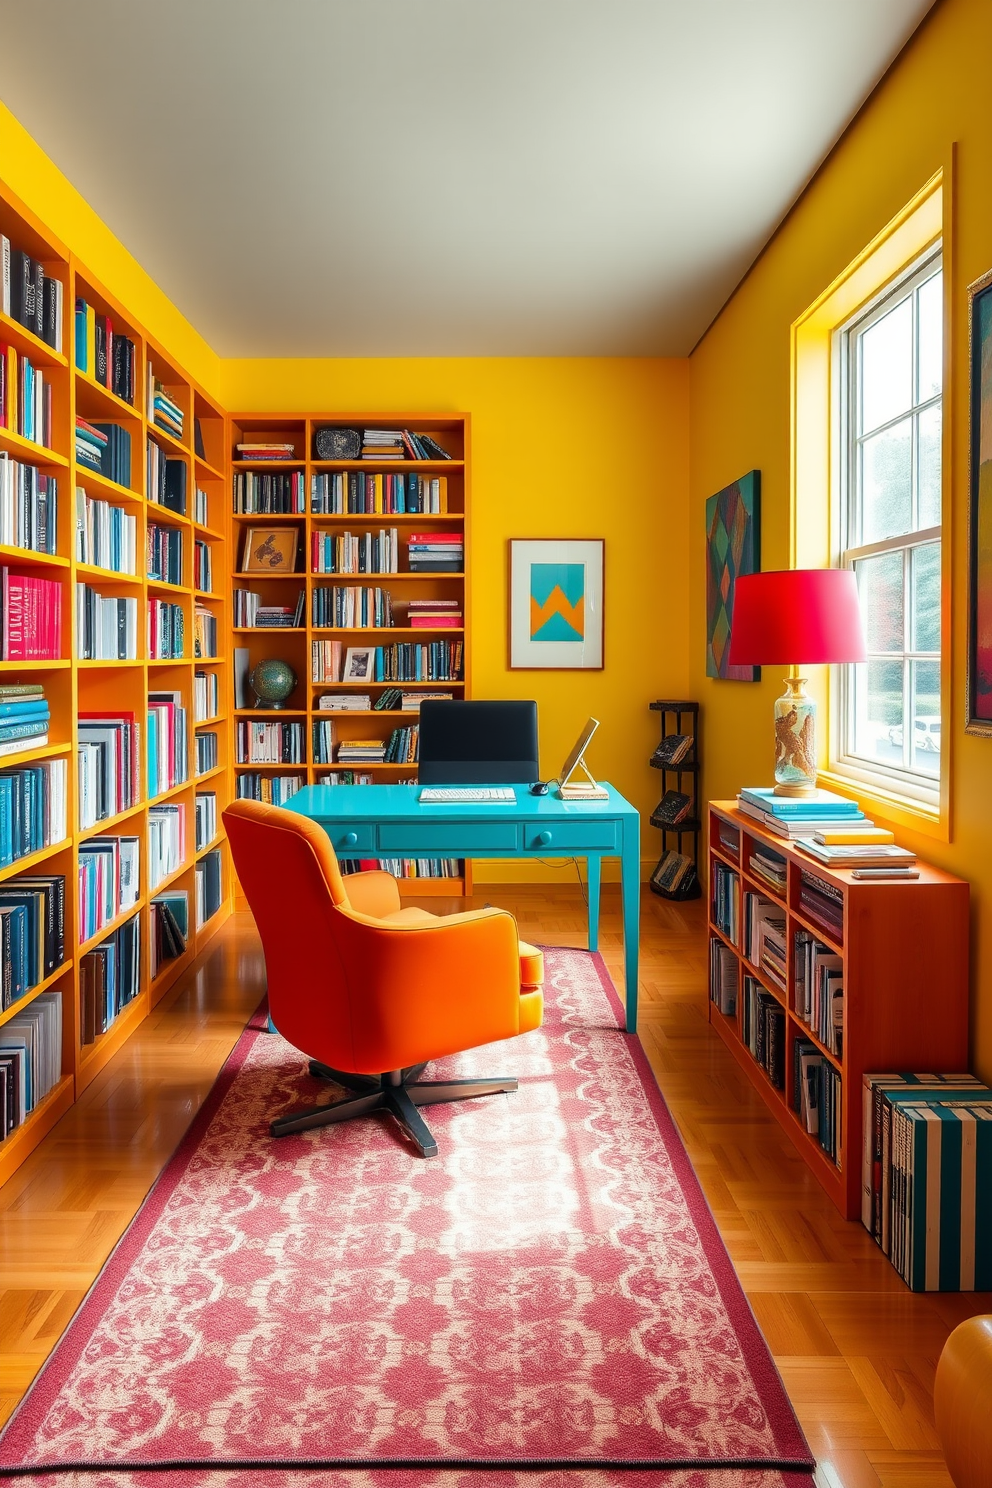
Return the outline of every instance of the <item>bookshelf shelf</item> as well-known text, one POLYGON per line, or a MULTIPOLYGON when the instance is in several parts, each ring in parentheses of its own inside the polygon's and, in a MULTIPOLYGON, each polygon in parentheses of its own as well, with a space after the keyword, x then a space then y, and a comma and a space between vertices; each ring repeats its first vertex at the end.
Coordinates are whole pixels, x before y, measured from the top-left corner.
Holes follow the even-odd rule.
POLYGON ((864 1074, 886 1070, 944 1071, 968 1067, 968 884, 922 863, 919 880, 871 882, 852 879, 850 871, 823 867, 793 843, 772 834, 729 802, 709 803, 710 941, 732 953, 733 1013, 720 1010, 727 988, 717 970, 725 953, 711 952, 709 1019, 844 1217, 857 1218, 861 1213, 862 1081, 864 1074), (798 1012, 797 996, 804 984, 796 936, 810 935, 834 959, 843 987, 843 1034, 840 1053, 834 1052, 798 1012), (796 1108, 798 1042, 811 1046, 832 1070, 840 1089, 834 1101, 836 1160, 807 1129, 796 1108), (777 1089, 745 1038, 746 977, 774 999, 780 1020, 782 1086, 777 1089), (750 958, 744 894, 758 894, 773 907, 784 929, 786 990, 750 958), (800 892, 809 892, 811 878, 826 885, 842 913, 843 936, 829 933, 799 909, 800 892), (738 876, 738 942, 726 933, 717 919, 721 874, 738 876), (786 893, 771 888, 747 866, 755 849, 774 852, 786 862, 786 893))
MULTIPOLYGON (((194 532, 210 542, 215 590, 208 601, 218 623, 218 642, 228 649, 230 536, 225 497, 229 445, 227 413, 145 331, 135 318, 0 182, 0 223, 13 248, 28 254, 62 282, 62 352, 0 313, 0 338, 42 369, 52 388, 51 448, 0 429, 0 448, 57 481, 59 522, 55 555, 7 546, 0 548, 0 563, 30 576, 57 580, 62 590, 63 655, 53 660, 0 662, 3 683, 41 682, 51 709, 53 743, 2 756, 3 769, 63 760, 67 763, 67 838, 0 868, 0 882, 7 886, 26 875, 59 875, 65 878, 65 959, 63 965, 2 1015, 5 1023, 47 992, 62 999, 61 1076, 53 1091, 0 1142, 0 1182, 12 1174, 150 1011, 151 1002, 197 954, 232 907, 233 874, 220 815, 233 794, 233 773, 224 727, 231 715, 231 680, 222 658, 144 659, 145 600, 165 596, 182 607, 191 650, 194 589, 76 561, 74 490, 81 486, 92 501, 106 502, 135 519, 139 567, 148 524, 166 525, 182 533, 184 564, 192 564, 194 532), (222 753, 210 781, 217 800, 219 831, 210 850, 221 856, 221 899, 206 936, 195 928, 193 858, 165 882, 190 891, 187 951, 161 967, 153 983, 150 974, 149 809, 164 801, 184 809, 189 841, 193 832, 193 780, 80 829, 76 716, 132 714, 141 738, 140 776, 144 784, 149 692, 165 693, 187 710, 187 734, 192 736, 193 667, 217 669, 217 698, 210 698, 222 753), (81 852, 95 837, 129 836, 138 839, 140 892, 136 903, 82 944, 77 885, 81 852), (133 918, 139 925, 139 989, 96 1042, 82 1045, 81 958, 133 918), (74 586, 80 582, 106 598, 137 600, 139 660, 82 660, 72 651, 74 586), (187 511, 194 512, 194 474, 207 487, 213 525, 195 529, 192 520, 148 499, 147 439, 187 469, 187 511), (116 426, 130 437, 130 477, 125 485, 76 459, 76 419, 116 426), (184 420, 181 440, 151 424, 147 402, 149 370, 160 379, 184 420), (115 376, 133 366, 135 402, 118 395, 127 388, 115 376), (194 416, 202 427, 205 459, 193 456, 194 416)), ((187 773, 193 769, 193 745, 190 737, 187 773)))

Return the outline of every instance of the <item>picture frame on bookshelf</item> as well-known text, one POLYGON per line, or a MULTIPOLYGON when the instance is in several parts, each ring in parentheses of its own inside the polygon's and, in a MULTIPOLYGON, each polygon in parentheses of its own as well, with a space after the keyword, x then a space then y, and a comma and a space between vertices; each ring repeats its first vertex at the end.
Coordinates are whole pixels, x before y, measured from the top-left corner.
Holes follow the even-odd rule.
POLYGON ((992 738, 992 268, 968 287, 969 306, 970 426, 969 541, 969 580, 966 732, 992 738))
POLYGON ((601 539, 510 539, 508 545, 509 567, 508 591, 509 663, 510 669, 601 670, 604 666, 605 541, 601 539))
POLYGON ((365 681, 374 681, 375 653, 375 647, 366 647, 349 647, 346 651, 342 680, 346 682, 365 681))
POLYGON ((295 572, 299 533, 297 527, 251 527, 246 531, 241 572, 274 574, 295 572))
POLYGON ((706 578, 706 675, 721 680, 760 681, 760 666, 729 665, 729 654, 736 578, 760 572, 760 470, 754 469, 706 500, 707 573, 706 578))

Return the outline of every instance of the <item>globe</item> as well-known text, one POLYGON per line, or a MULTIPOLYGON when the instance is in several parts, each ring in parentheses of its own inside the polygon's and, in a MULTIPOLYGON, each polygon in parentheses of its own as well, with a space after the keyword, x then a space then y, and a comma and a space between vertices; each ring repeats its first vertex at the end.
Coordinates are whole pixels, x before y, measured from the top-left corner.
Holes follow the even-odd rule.
POLYGON ((284 661, 272 658, 260 661, 254 668, 249 677, 249 684, 255 696, 257 705, 261 708, 281 709, 297 684, 296 675, 291 667, 284 661))

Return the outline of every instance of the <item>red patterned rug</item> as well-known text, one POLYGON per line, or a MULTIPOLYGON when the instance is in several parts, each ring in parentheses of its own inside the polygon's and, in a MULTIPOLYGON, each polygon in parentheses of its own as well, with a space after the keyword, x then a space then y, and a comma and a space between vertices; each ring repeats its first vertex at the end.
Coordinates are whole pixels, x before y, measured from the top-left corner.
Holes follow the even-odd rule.
POLYGON ((436 1072, 453 1076, 518 1075, 519 1092, 431 1109, 440 1157, 417 1158, 388 1119, 372 1118, 273 1141, 266 1130, 271 1115, 322 1098, 302 1056, 282 1039, 251 1028, 242 1036, 199 1115, 0 1440, 0 1474, 53 1484, 81 1474, 86 1484, 248 1488, 382 1488, 554 1488, 580 1480, 588 1488, 811 1488, 812 1459, 637 1039, 618 1027, 619 1004, 600 957, 577 951, 549 950, 546 1022, 540 1031, 438 1063, 436 1072))

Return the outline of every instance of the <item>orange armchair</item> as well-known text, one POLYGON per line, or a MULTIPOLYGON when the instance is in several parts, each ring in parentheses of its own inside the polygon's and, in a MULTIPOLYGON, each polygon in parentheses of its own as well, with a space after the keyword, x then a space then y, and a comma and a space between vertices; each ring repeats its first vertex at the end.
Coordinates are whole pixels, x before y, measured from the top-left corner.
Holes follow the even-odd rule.
POLYGON ((263 943, 271 1018, 281 1035, 311 1057, 310 1074, 342 1084, 349 1093, 343 1100, 288 1114, 271 1122, 273 1136, 338 1122, 383 1109, 391 1113, 425 1157, 436 1155, 438 1149, 418 1107, 516 1089, 516 1079, 422 1081, 419 1077, 430 1060, 540 1027, 543 1013, 543 959, 540 952, 519 940, 513 916, 497 908, 439 917, 417 908, 402 908, 396 880, 381 870, 342 876, 327 833, 314 822, 283 809, 245 800, 232 803, 223 814, 235 866, 263 943))

